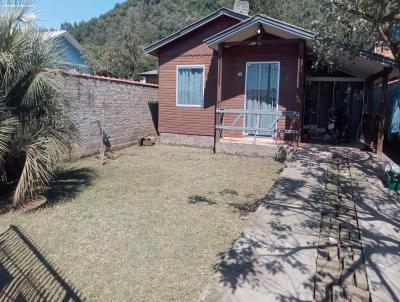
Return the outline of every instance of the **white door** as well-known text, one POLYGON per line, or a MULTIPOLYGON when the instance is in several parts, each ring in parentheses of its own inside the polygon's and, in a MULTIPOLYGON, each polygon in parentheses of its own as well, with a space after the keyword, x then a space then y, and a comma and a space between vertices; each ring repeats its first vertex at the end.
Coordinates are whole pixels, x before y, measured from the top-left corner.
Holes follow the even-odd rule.
MULTIPOLYGON (((279 86, 279 75, 280 67, 279 62, 253 62, 247 63, 246 72, 246 89, 245 93, 246 99, 245 108, 248 110, 262 110, 274 112, 278 110, 279 86)), ((258 128, 265 128, 269 130, 265 131, 246 131, 246 133, 268 136, 273 135, 276 125, 276 116, 272 114, 268 115, 254 115, 248 114, 245 118, 245 127, 258 128)))

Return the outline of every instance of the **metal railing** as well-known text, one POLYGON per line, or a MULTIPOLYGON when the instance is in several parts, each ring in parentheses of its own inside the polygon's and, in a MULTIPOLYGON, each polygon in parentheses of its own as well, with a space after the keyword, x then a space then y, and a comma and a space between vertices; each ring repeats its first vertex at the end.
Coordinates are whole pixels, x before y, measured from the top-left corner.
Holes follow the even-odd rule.
POLYGON ((234 131, 246 132, 250 135, 254 135, 255 140, 257 135, 268 135, 275 136, 279 133, 292 134, 298 135, 300 130, 294 129, 278 128, 277 126, 280 120, 280 119, 288 117, 299 120, 299 113, 294 111, 279 111, 257 110, 235 109, 230 109, 220 108, 216 110, 216 130, 220 130, 220 137, 223 138, 225 130, 234 131), (238 125, 239 121, 243 118, 244 119, 249 119, 253 120, 254 116, 258 121, 260 116, 272 116, 271 123, 265 127, 258 127, 246 126, 244 121, 242 126, 238 125), (225 116, 229 114, 230 115, 236 115, 232 123, 225 125, 225 116))

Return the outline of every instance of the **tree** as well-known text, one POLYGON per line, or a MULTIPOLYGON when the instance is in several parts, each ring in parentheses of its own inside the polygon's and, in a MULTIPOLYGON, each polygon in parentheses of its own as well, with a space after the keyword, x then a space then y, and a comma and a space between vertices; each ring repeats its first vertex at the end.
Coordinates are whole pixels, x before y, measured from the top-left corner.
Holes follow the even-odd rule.
POLYGON ((282 10, 281 4, 285 3, 283 1, 275 0, 261 1, 263 0, 254 0, 249 2, 252 14, 264 14, 270 17, 274 18, 279 15, 282 11, 282 10))
POLYGON ((250 3, 251 13, 256 14, 261 13, 273 18, 293 24, 307 29, 311 29, 313 21, 321 19, 322 16, 319 9, 318 0, 304 0, 300 1, 292 0, 251 0, 250 3))
POLYGON ((84 45, 86 55, 89 59, 88 63, 94 71, 100 66, 119 76, 129 77, 134 76, 143 71, 156 68, 157 60, 153 57, 146 56, 144 52, 143 47, 160 39, 205 16, 223 6, 232 8, 234 0, 134 0, 127 0, 103 15, 78 24, 63 23, 62 28, 67 30, 84 45))
POLYGON ((314 24, 314 31, 317 36, 316 48, 320 58, 327 62, 333 63, 336 58, 345 51, 349 52, 356 57, 362 51, 372 50, 378 44, 383 44, 389 47, 396 61, 400 64, 400 1, 394 0, 324 0, 320 6, 322 12, 325 17, 314 24))
POLYGON ((30 12, 32 1, 24 0, 15 0, 6 6, 1 1, 0 6, 0 111, 0 186, 10 189, 12 193, 12 200, 14 204, 19 204, 33 197, 45 188, 51 180, 60 164, 68 153, 72 152, 75 145, 78 141, 77 132, 66 114, 68 110, 68 103, 61 93, 62 79, 60 72, 54 70, 63 67, 59 44, 57 40, 46 37, 45 33, 33 25, 24 23, 24 16, 30 12))
MULTIPOLYGON (((362 51, 372 51, 376 45, 381 45, 389 47, 397 64, 399 75, 400 77, 400 0, 324 0, 320 8, 326 17, 319 22, 315 22, 314 30, 317 35, 315 46, 319 59, 317 62, 329 63, 332 67, 335 63, 337 58, 345 52, 349 53, 352 57, 359 56, 362 51)), ((382 152, 386 119, 386 111, 388 99, 384 97, 382 97, 378 122, 377 149, 378 154, 382 152)), ((387 72, 382 81, 382 89, 387 85, 387 72)))
POLYGON ((115 63, 114 68, 115 73, 125 76, 133 77, 137 72, 137 68, 139 64, 141 56, 144 56, 142 49, 140 45, 138 18, 134 8, 131 7, 127 10, 125 19, 121 26, 121 30, 117 36, 115 40, 113 51, 117 59, 115 63))
POLYGON ((71 23, 67 22, 63 22, 60 27, 61 30, 71 31, 73 29, 73 25, 71 23))
MULTIPOLYGON (((127 0, 103 15, 78 24, 63 23, 62 28, 67 30, 84 45, 87 56, 91 57, 90 62, 95 62, 95 66, 99 65, 117 75, 122 76, 131 76, 146 70, 157 68, 156 59, 147 57, 143 52, 142 48, 175 32, 222 7, 233 8, 235 0, 127 0)), ((262 13, 277 19, 310 29, 312 21, 321 17, 318 5, 318 0, 250 0, 250 14, 262 13)))
POLYGON ((138 67, 144 54, 140 44, 139 32, 138 28, 137 15, 133 8, 129 8, 125 13, 126 15, 121 21, 118 27, 118 31, 112 31, 113 35, 107 35, 104 43, 99 43, 95 42, 86 44, 84 56, 87 63, 92 72, 96 72, 100 69, 105 69, 116 75, 123 77, 134 77, 138 72, 138 67))

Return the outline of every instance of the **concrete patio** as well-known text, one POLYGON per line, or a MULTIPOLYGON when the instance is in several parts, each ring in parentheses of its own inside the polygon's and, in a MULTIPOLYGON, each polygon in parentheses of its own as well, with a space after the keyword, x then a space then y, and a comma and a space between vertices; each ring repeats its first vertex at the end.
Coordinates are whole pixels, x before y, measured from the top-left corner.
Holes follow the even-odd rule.
POLYGON ((371 296, 373 301, 400 301, 400 287, 397 282, 400 278, 400 194, 392 192, 385 188, 380 178, 381 174, 380 164, 372 154, 359 151, 358 149, 312 145, 308 145, 298 150, 295 159, 288 165, 267 195, 259 209, 249 220, 240 237, 234 242, 231 250, 226 254, 220 255, 221 259, 215 274, 208 284, 200 297, 200 301, 313 301, 314 283, 321 216, 321 202, 324 191, 324 174, 328 158, 335 152, 349 155, 353 180, 355 201, 357 205, 358 217, 371 296))

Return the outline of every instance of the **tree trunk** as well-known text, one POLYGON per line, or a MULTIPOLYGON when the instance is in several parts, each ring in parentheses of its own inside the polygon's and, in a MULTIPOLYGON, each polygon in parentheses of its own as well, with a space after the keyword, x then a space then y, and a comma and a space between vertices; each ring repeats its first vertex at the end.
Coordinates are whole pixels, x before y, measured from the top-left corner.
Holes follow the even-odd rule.
POLYGON ((389 73, 389 69, 385 68, 384 73, 382 79, 381 93, 380 104, 380 109, 379 118, 378 131, 377 144, 376 151, 378 155, 381 155, 383 151, 383 145, 385 133, 386 119, 386 118, 387 96, 386 98, 387 90, 389 73))

